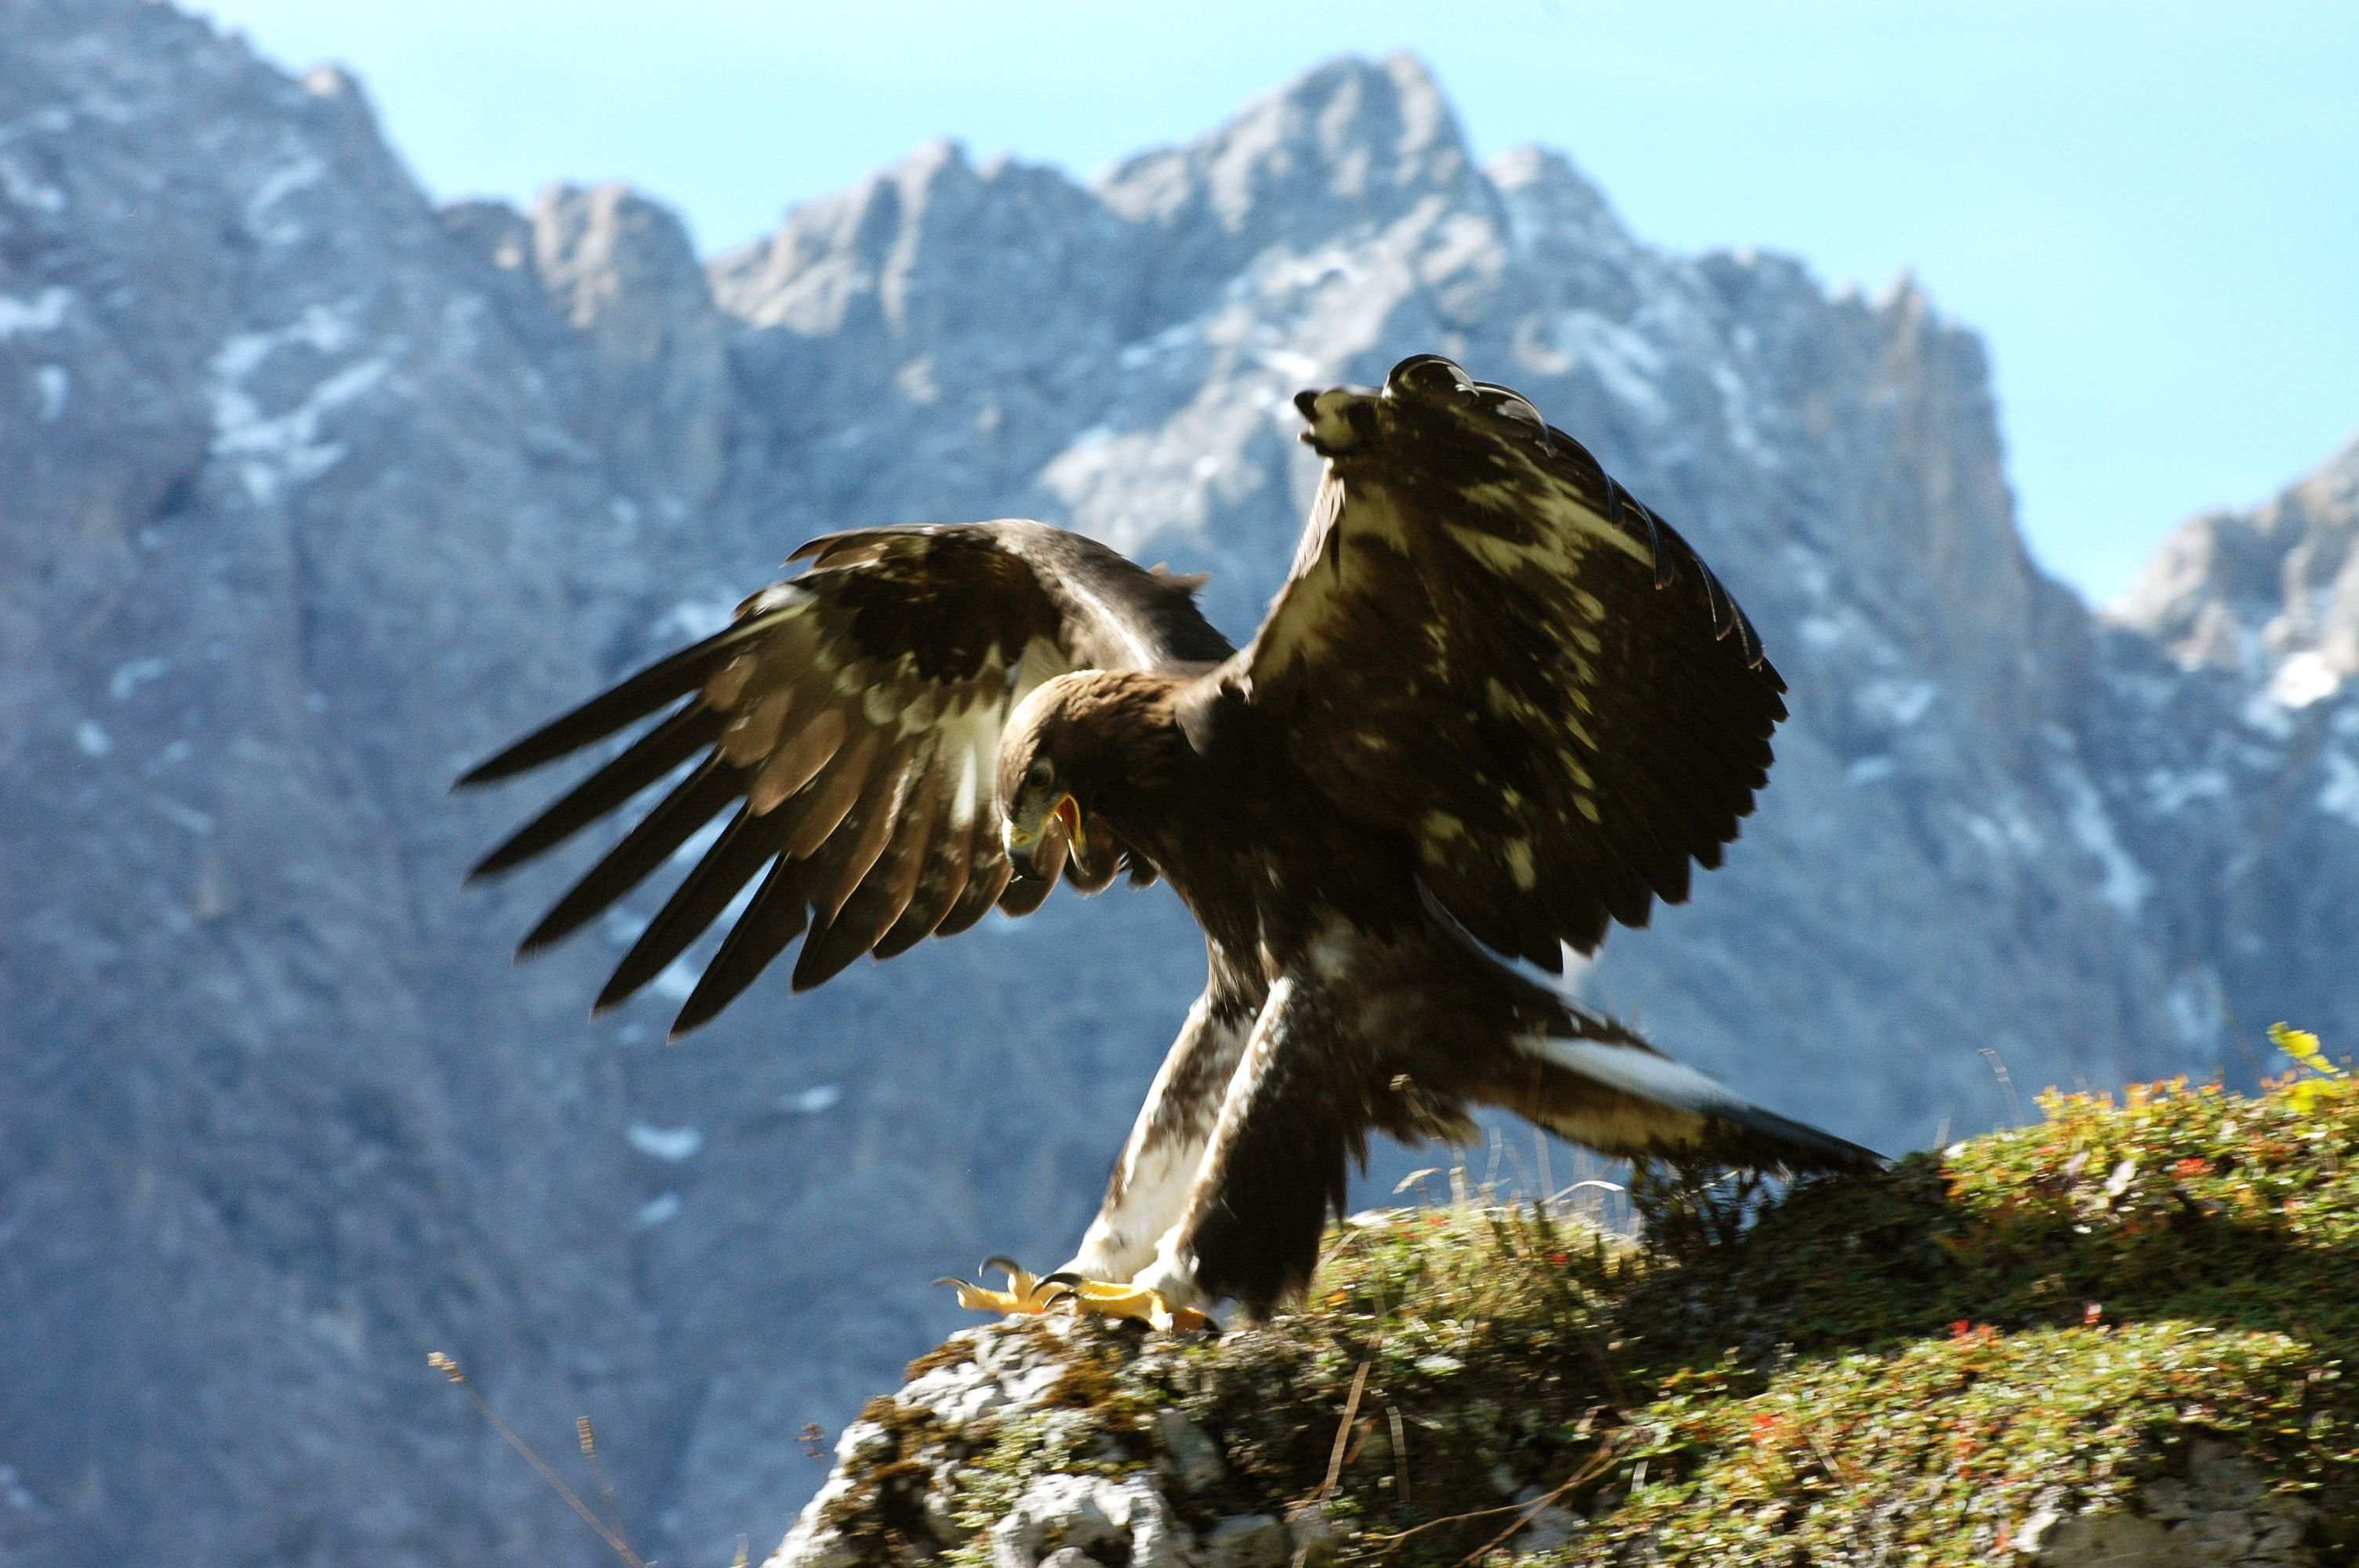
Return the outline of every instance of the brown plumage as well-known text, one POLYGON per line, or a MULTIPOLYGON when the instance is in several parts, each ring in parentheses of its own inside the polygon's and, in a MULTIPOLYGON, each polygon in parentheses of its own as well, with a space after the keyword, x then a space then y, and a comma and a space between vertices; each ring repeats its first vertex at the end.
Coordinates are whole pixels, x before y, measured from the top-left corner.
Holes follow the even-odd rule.
MULTIPOLYGON (((658 725, 484 858, 472 874, 489 875, 544 852, 695 755, 703 759, 638 826, 581 878, 524 940, 527 953, 554 943, 611 907, 724 810, 734 812, 719 838, 640 935, 597 1000, 602 1010, 629 998, 688 948, 757 875, 765 880, 673 1024, 679 1033, 709 1021, 795 937, 806 938, 792 978, 797 989, 819 984, 866 951, 891 957, 930 934, 963 931, 995 905, 1019 914, 1039 905, 1059 871, 1014 879, 991 797, 1000 727, 1013 700, 1061 670, 1225 656, 1230 647, 1196 611, 1189 587, 1146 572, 1094 542, 1027 521, 965 525, 873 528, 826 536, 794 552, 810 570, 744 600, 732 625, 548 724, 470 772, 462 786, 502 779, 598 741, 672 704, 658 725)), ((1069 879, 1092 890, 1105 883, 1095 868, 1072 867, 1069 879)))
POLYGON ((484 859, 480 874, 536 856, 681 763, 702 758, 526 937, 527 950, 578 929, 724 811, 729 823, 619 964, 598 1005, 619 1003, 682 954, 757 875, 762 881, 679 1015, 677 1031, 706 1021, 799 935, 795 988, 820 983, 865 951, 885 958, 998 908, 1027 913, 1055 885, 1168 879, 1206 932, 1209 982, 1150 1094, 1071 1270, 1149 1289, 1171 1304, 1233 1297, 1259 1313, 1306 1281, 1321 1225, 1370 1134, 1463 1136, 1473 1106, 1499 1105, 1611 1154, 1683 1152, 1807 1171, 1862 1166, 1868 1152, 1760 1109, 1505 966, 1494 952, 1547 967, 1686 894, 1691 863, 1715 866, 1765 778, 1784 688, 1748 621, 1686 542, 1519 396, 1427 355, 1398 365, 1378 393, 1337 388, 1297 399, 1327 470, 1292 572, 1252 644, 1235 652, 1196 612, 1192 579, 1144 570, 1091 541, 1029 522, 854 530, 804 546, 809 571, 746 600, 734 623, 517 742, 461 782, 506 777, 663 711, 649 731, 484 859))

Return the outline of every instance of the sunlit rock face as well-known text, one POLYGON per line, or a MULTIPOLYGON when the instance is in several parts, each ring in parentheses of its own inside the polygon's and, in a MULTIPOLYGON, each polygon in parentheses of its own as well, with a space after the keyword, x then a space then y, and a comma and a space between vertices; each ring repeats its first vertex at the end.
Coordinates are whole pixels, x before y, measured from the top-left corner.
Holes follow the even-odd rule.
MULTIPOLYGON (((1762 811, 1692 903, 1612 939, 1584 988, 1756 1098, 1895 1150, 1991 1123, 2042 1083, 2252 1068, 2249 1042, 2278 1015, 2359 1039, 2345 968, 2359 852, 2349 456, 2261 514, 2199 523, 2111 623, 2035 570, 2015 531, 1981 346, 1915 287, 1834 296, 1787 258, 1650 250, 1562 157, 1532 150, 1477 167, 1438 87, 1413 59, 1325 64, 1190 145, 1139 154, 1097 183, 932 146, 703 267, 659 204, 620 189, 554 190, 531 210, 430 204, 386 147, 357 84, 332 70, 289 79, 198 21, 134 0, 16 0, 0 59, 0 1562, 599 1560, 602 1552, 422 1363, 440 1347, 552 1453, 587 1410, 645 1552, 719 1560, 818 1484, 790 1439, 808 1422, 832 1429, 953 1318, 922 1281, 993 1249, 1061 1258, 1201 974, 1201 946, 1167 892, 1071 898, 788 999, 781 976, 684 1047, 661 1044, 688 969, 595 1023, 585 1003, 652 899, 523 970, 505 957, 563 870, 462 895, 462 868, 540 795, 447 797, 448 780, 493 745, 720 619, 804 536, 861 521, 1038 514, 1213 579, 1206 603, 1240 637, 1277 588, 1316 476, 1289 396, 1434 349, 1522 389, 1696 541, 1744 600, 1795 689, 1762 811)), ((1536 1158, 1521 1132, 1493 1155, 1504 1181, 1536 1158)))

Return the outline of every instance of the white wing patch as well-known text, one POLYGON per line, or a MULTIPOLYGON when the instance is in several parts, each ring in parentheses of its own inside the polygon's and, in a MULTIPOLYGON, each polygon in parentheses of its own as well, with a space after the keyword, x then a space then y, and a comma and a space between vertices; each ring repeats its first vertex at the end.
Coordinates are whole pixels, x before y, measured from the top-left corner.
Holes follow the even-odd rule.
POLYGON ((1518 1047, 1567 1070, 1641 1098, 1701 1114, 1745 1103, 1715 1079, 1649 1049, 1603 1041, 1526 1035, 1517 1039, 1518 1047))
POLYGON ((1007 678, 1006 689, 954 718, 938 718, 933 721, 951 788, 947 809, 950 822, 960 831, 971 827, 979 813, 994 807, 999 743, 1011 712, 1035 689, 1071 667, 1060 650, 1052 642, 1031 639, 1007 678))
POLYGON ((1527 1035, 1516 1038, 1518 1049, 1632 1099, 1602 1098, 1597 1104, 1550 1116, 1548 1124, 1561 1135, 1592 1147, 1611 1151, 1630 1151, 1699 1143, 1707 1132, 1706 1118, 1745 1104, 1713 1078, 1647 1049, 1603 1041, 1527 1035))
POLYGON ((788 581, 771 584, 750 596, 738 606, 737 618, 741 620, 750 615, 789 610, 806 609, 817 601, 816 596, 799 583, 788 581))
POLYGON ((958 757, 958 774, 949 806, 950 821, 962 831, 973 825, 980 802, 979 797, 995 758, 995 746, 1001 728, 1004 705, 980 706, 962 719, 944 724, 942 744, 958 757))
POLYGON ((1016 667, 1009 687, 1007 704, 1009 708, 1019 703, 1039 687, 1059 675, 1070 672, 1075 667, 1055 643, 1040 637, 1028 641, 1016 667))
POLYGON ((1350 983, 1360 943, 1357 932, 1347 921, 1338 918, 1323 922, 1308 946, 1308 957, 1313 972, 1331 983, 1342 985, 1350 983))

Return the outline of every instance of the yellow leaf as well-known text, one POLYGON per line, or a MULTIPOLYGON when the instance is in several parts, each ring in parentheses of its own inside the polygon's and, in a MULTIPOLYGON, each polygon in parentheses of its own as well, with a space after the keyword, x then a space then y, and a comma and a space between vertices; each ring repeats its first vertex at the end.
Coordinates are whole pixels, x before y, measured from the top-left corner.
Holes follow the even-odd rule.
POLYGON ((2324 1076, 2340 1077, 2343 1071, 2323 1056, 2320 1040, 2314 1033, 2291 1028, 2282 1022, 2269 1026, 2268 1034, 2273 1044, 2300 1065, 2324 1076))
POLYGON ((2268 1026, 2268 1034, 2271 1042, 2288 1055, 2299 1061, 2309 1062, 2321 1053, 2321 1044, 2315 1033, 2292 1028, 2280 1021, 2268 1026))

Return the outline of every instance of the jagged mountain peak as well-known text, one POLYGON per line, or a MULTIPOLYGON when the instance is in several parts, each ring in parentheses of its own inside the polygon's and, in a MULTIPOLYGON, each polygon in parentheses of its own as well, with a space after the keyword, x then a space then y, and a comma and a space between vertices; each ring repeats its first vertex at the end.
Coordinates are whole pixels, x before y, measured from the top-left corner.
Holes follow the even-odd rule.
POLYGON ((1180 146, 1140 153, 1120 162, 1097 183, 1110 208, 1129 218, 1179 223, 1196 211, 1208 212, 1233 235, 1269 227, 1299 232, 1302 221, 1324 218, 1338 205, 1351 207, 1360 221, 1388 219, 1429 195, 1464 196, 1474 167, 1462 131, 1432 74, 1413 56, 1401 52, 1376 63, 1351 55, 1331 59, 1250 103, 1219 128, 1180 146))
POLYGON ((939 308, 994 308, 1062 282, 1058 277, 1014 277, 998 268, 977 272, 957 258, 983 247, 1012 261, 1071 234, 1103 232, 1113 226, 1095 199, 1061 171, 1004 156, 975 163, 957 140, 938 138, 842 190, 791 207, 774 234, 717 258, 710 268, 715 293, 726 309, 748 322, 816 335, 834 331, 853 312, 874 308, 897 335, 922 332, 939 308))
POLYGON ((1484 173, 1506 201, 1519 239, 1535 234, 1551 234, 1603 249, 1628 248, 1634 242, 1603 193, 1560 152, 1533 143, 1510 149, 1484 165, 1484 173))
POLYGON ((603 317, 617 301, 639 292, 704 294, 704 276, 683 222, 669 208, 619 182, 587 186, 559 184, 543 189, 529 212, 535 266, 553 296, 561 297, 575 326, 588 326, 603 317))
POLYGON ((2220 668, 2261 684, 2287 706, 2302 707, 2330 693, 2359 670, 2359 436, 2354 436, 2310 473, 2256 507, 2203 513, 2180 526, 2147 563, 2123 598, 2105 611, 2107 618, 2156 638, 2183 666, 2220 668))
MULTIPOLYGON (((1454 215, 1505 232, 1508 217, 1498 188, 1474 162, 1459 123, 1430 70, 1404 52, 1377 60, 1348 56, 1330 59, 1253 101, 1204 135, 1125 157, 1085 189, 1057 170, 1003 157, 976 165, 956 141, 933 142, 846 189, 792 208, 773 235, 717 259, 711 271, 723 306, 745 320, 809 334, 832 332, 853 312, 872 303, 897 335, 913 330, 906 300, 914 279, 949 308, 995 309, 1012 297, 1049 299, 1119 318, 1129 339, 1144 338, 1202 311, 1256 256, 1358 243, 1406 220, 1427 231, 1454 215), (979 241, 989 239, 1003 254, 1049 263, 1020 277, 971 265, 979 241)), ((1533 232, 1601 223, 1625 251, 1630 244, 1588 186, 1560 157, 1537 168, 1525 221, 1533 232)))

